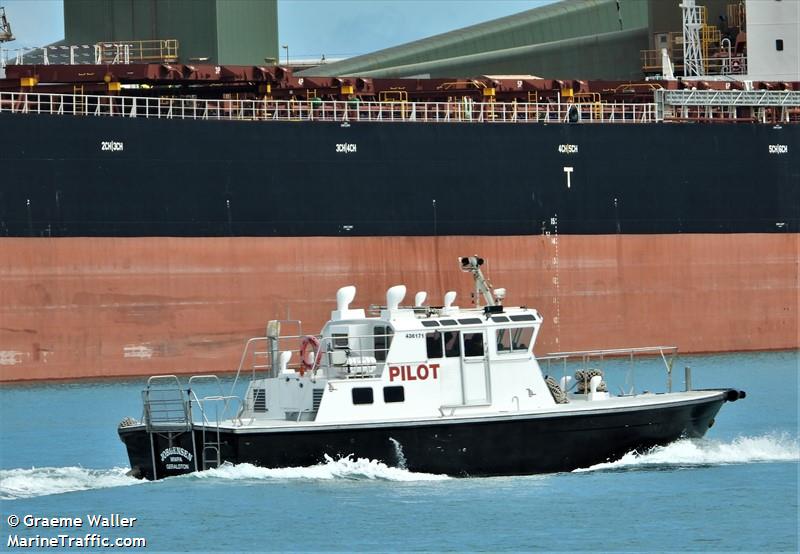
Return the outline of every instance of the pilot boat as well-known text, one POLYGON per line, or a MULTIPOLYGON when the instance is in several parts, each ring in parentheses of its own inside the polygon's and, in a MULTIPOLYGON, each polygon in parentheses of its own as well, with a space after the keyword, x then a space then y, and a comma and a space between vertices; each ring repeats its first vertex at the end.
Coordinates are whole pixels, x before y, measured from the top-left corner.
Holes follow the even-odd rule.
POLYGON ((494 288, 481 271, 484 260, 476 255, 458 258, 462 270, 473 275, 475 290, 471 307, 457 307, 455 291, 446 292, 442 306, 425 305, 426 293, 416 293, 413 306, 402 306, 407 289, 402 284, 388 288, 385 305, 366 310, 351 307, 357 291, 353 285, 338 290, 336 308, 319 335, 304 335, 298 321, 269 321, 265 336, 249 339, 228 393, 216 375, 197 375, 182 383, 176 375, 151 376, 143 392, 142 419, 124 418, 117 431, 129 455, 132 475, 151 480, 214 468, 224 463, 248 463, 266 468, 308 466, 343 457, 367 458, 412 471, 463 476, 515 475, 567 471, 617 459, 631 451, 641 451, 685 437, 703 437, 723 404, 744 398, 745 392, 733 389, 692 390, 690 369, 686 370, 684 391, 672 391, 672 367, 677 348, 663 346, 534 355, 533 348, 544 317, 534 308, 504 306, 505 289, 494 288), (625 369, 618 391, 608 381, 616 372, 603 366, 627 363, 644 357, 648 366, 663 363, 667 383, 664 392, 636 391, 631 368, 625 369))

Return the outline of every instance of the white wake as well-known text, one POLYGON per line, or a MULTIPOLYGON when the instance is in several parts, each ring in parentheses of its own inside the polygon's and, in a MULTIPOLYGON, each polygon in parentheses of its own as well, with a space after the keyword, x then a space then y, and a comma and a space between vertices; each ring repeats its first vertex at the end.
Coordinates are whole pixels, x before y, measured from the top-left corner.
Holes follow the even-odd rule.
POLYGON ((387 466, 384 462, 362 458, 353 459, 349 457, 334 459, 326 455, 326 462, 313 466, 277 468, 264 468, 245 463, 235 465, 226 463, 218 468, 190 475, 194 478, 232 480, 263 480, 278 479, 333 480, 337 479, 348 480, 407 481, 435 481, 449 479, 446 475, 441 475, 411 472, 405 469, 387 466))
POLYGON ((730 442, 723 442, 706 439, 688 439, 680 440, 663 447, 656 447, 644 453, 630 452, 617 461, 597 464, 588 468, 577 469, 575 472, 606 470, 614 470, 702 466, 770 462, 792 462, 800 461, 800 449, 797 438, 785 434, 779 435, 770 434, 754 437, 738 437, 730 442))
POLYGON ((42 467, 40 468, 0 470, 0 500, 9 500, 27 498, 85 490, 134 485, 143 481, 125 475, 129 468, 95 469, 89 469, 78 467, 42 467))

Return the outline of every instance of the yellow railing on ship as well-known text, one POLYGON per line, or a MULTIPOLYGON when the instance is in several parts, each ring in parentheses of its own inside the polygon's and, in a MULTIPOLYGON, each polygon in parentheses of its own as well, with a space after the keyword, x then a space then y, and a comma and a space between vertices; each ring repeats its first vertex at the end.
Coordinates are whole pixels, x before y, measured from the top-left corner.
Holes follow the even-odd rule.
POLYGON ((103 64, 145 62, 177 62, 179 45, 177 39, 155 39, 153 40, 141 40, 101 42, 95 44, 95 64, 103 64))

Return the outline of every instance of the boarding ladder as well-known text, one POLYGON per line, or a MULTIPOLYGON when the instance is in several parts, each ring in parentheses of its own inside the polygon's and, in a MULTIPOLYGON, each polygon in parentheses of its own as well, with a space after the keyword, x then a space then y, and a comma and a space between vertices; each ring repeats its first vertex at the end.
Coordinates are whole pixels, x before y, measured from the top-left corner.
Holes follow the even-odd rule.
POLYGON ((227 410, 227 398, 222 393, 222 387, 217 375, 198 375, 190 377, 188 393, 190 398, 190 403, 194 402, 199 406, 203 424, 201 436, 202 458, 202 470, 219 467, 221 463, 220 416, 218 408, 217 411, 214 425, 208 420, 206 410, 206 403, 222 401, 225 403, 222 411, 223 415, 227 410), (213 381, 219 389, 219 394, 198 398, 191 386, 201 381, 213 381))
POLYGON ((171 440, 184 433, 190 432, 193 454, 196 460, 198 449, 201 454, 200 463, 195 462, 196 470, 204 470, 221 466, 222 460, 222 442, 220 438, 220 425, 232 403, 240 400, 237 396, 223 395, 221 383, 216 375, 202 375, 189 377, 188 388, 182 388, 177 375, 164 375, 150 377, 142 393, 144 410, 143 419, 152 444, 154 434, 164 435, 171 440), (204 381, 210 381, 217 386, 219 394, 199 397, 193 387, 204 381), (199 437, 196 436, 195 429, 200 431, 199 437), (194 417, 199 418, 195 426, 194 417))

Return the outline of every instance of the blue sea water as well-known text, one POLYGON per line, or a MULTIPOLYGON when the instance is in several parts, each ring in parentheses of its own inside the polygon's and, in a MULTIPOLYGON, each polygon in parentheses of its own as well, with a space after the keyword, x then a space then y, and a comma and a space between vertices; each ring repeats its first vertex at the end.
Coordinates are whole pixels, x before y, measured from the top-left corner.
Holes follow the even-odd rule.
POLYGON ((681 357, 680 364, 692 366, 694 388, 731 387, 748 391, 747 399, 725 405, 705 439, 680 441, 647 453, 631 453, 619 461, 567 473, 523 477, 458 479, 410 472, 368 460, 332 460, 315 467, 266 469, 243 464, 157 482, 142 482, 125 476, 127 457, 115 429, 123 416, 141 416, 140 392, 145 380, 14 385, 0 388, 0 549, 12 551, 7 537, 81 537, 96 532, 106 538, 143 537, 149 551, 383 551, 392 550, 461 551, 798 551, 798 374, 800 351, 681 357), (24 516, 82 517, 84 528, 25 527, 24 516), (132 528, 88 528, 85 515, 113 513, 137 519, 132 528), (19 527, 9 527, 9 516, 24 518, 19 527))

